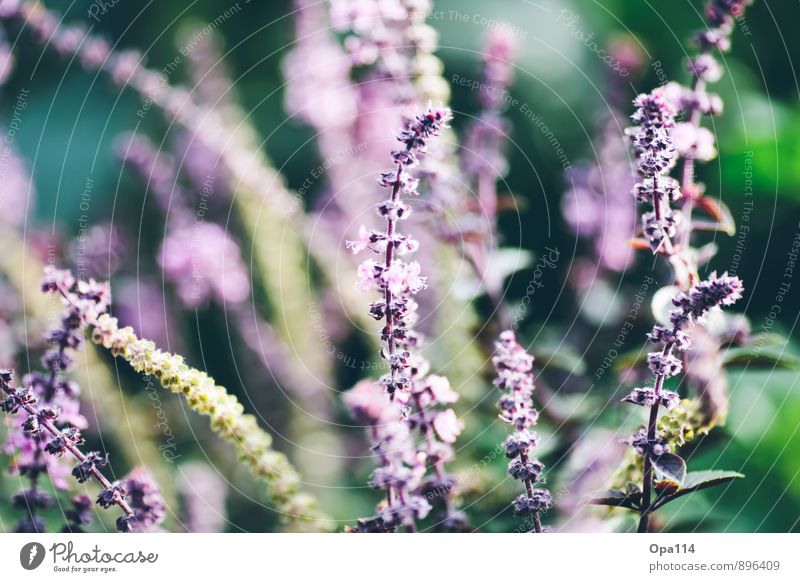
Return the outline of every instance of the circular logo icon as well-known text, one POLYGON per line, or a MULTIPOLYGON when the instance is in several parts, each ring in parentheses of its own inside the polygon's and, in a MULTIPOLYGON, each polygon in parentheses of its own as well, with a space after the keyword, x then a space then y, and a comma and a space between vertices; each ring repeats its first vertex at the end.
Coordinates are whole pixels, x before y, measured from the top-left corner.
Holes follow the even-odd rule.
POLYGON ((46 552, 44 546, 37 542, 30 542, 23 546, 20 552, 20 562, 23 568, 27 570, 33 570, 39 567, 42 563, 45 557, 46 552))

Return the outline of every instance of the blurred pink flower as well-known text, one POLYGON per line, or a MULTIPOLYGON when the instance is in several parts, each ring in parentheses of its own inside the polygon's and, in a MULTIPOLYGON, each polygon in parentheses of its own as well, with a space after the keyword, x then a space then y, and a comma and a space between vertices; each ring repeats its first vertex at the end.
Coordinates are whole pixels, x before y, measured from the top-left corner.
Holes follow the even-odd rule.
POLYGON ((463 428, 463 422, 459 420, 455 413, 452 409, 447 409, 437 414, 433 421, 434 428, 442 441, 446 443, 454 443, 461 432, 463 428))
POLYGON ((180 299, 188 307, 197 307, 213 299, 221 303, 241 303, 249 297, 250 287, 247 269, 242 259, 239 247, 218 224, 202 222, 174 229, 164 240, 159 256, 159 262, 165 274, 175 285, 180 299))

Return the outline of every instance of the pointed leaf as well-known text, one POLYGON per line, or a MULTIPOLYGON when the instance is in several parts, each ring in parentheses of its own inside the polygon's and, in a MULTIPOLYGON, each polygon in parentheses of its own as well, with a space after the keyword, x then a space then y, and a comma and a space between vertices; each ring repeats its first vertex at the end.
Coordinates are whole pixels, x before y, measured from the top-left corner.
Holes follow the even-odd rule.
POLYGON ((723 355, 723 364, 728 366, 732 365, 739 366, 747 365, 754 367, 782 368, 793 370, 800 370, 800 358, 786 351, 787 346, 785 337, 781 344, 768 343, 774 334, 762 334, 752 339, 751 345, 727 349, 723 355))
POLYGON ((683 491, 693 490, 699 490, 728 482, 735 479, 744 478, 744 474, 735 471, 713 470, 707 470, 705 471, 694 471, 687 474, 684 483, 683 491))
POLYGON ((658 494, 664 496, 668 496, 673 494, 680 489, 680 483, 673 480, 665 479, 656 481, 655 488, 658 494))
POLYGON ((686 477, 686 463, 680 456, 670 453, 666 453, 652 458, 653 467, 656 475, 657 481, 664 482, 673 483, 680 487, 684 486, 684 480, 686 477))
POLYGON ((659 497, 652 506, 654 510, 684 495, 707 488, 728 483, 736 479, 744 478, 743 474, 733 471, 710 470, 706 471, 689 472, 684 479, 684 486, 674 493, 664 496, 659 497))
POLYGON ((603 505, 615 507, 624 507, 630 509, 639 510, 641 501, 641 491, 624 491, 615 489, 611 489, 590 500, 590 504, 603 505))

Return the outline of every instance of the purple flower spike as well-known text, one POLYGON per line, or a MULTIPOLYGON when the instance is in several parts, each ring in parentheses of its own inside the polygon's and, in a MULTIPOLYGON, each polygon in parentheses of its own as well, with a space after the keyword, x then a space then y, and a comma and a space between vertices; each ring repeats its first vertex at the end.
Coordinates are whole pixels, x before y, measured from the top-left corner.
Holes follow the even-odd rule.
MULTIPOLYGON (((6 398, 3 410, 19 412, 38 419, 42 434, 46 434, 52 440, 43 448, 36 444, 36 452, 44 451, 54 456, 70 456, 78 463, 76 477, 80 475, 81 483, 90 476, 96 479, 103 488, 96 501, 105 510, 117 504, 125 514, 123 519, 134 516, 134 511, 125 499, 125 490, 120 484, 111 484, 99 470, 100 455, 96 453, 84 454, 79 447, 83 441, 79 431, 72 426, 62 430, 55 425, 61 421, 40 407, 36 398, 29 390, 16 388, 11 383, 13 374, 7 370, 0 370, 0 390, 6 398)), ((45 524, 39 516, 35 514, 34 509, 43 507, 47 503, 46 499, 37 488, 36 478, 32 477, 32 488, 14 497, 24 501, 29 515, 18 523, 16 529, 20 532, 37 532, 44 531, 45 524)), ((69 527, 85 522, 86 513, 66 515, 69 527)), ((36 467, 34 475, 38 476, 44 469, 36 467)))
POLYGON ((670 452, 669 443, 657 432, 656 423, 660 406, 670 411, 679 404, 679 396, 675 393, 664 389, 665 380, 682 372, 683 360, 675 355, 687 351, 689 347, 687 330, 694 324, 702 324, 709 311, 734 304, 742 295, 743 287, 740 279, 725 274, 718 276, 713 272, 708 279, 699 283, 685 293, 681 293, 673 299, 674 308, 670 313, 671 328, 656 325, 648 335, 650 341, 663 345, 661 350, 649 354, 647 358, 649 366, 655 377, 654 387, 635 388, 622 401, 650 408, 649 423, 632 436, 629 442, 636 452, 644 457, 643 511, 638 531, 647 531, 653 471, 653 458, 670 452))
POLYGON ((634 101, 638 111, 631 117, 637 126, 627 130, 636 155, 636 163, 642 181, 634 186, 634 194, 638 200, 651 204, 653 211, 643 214, 643 232, 653 251, 658 252, 662 250, 668 254, 674 253, 672 240, 676 235, 681 222, 681 215, 670 207, 670 202, 678 199, 680 195, 676 182, 667 175, 674 165, 677 155, 671 134, 675 127, 675 111, 672 105, 662 94, 662 90, 657 90, 652 93, 641 95, 634 101))
POLYGON ((381 380, 392 400, 398 391, 407 392, 411 384, 408 360, 398 356, 414 337, 410 332, 409 325, 417 305, 411 297, 426 287, 426 280, 421 275, 421 267, 417 261, 405 262, 395 255, 411 254, 418 248, 418 244, 412 237, 398 233, 398 222, 409 214, 402 200, 402 196, 417 195, 417 182, 408 172, 418 164, 419 160, 426 152, 427 143, 430 138, 438 135, 452 117, 449 109, 431 107, 407 125, 396 137, 405 146, 392 153, 395 163, 395 169, 381 174, 380 185, 391 190, 391 197, 379 206, 379 214, 386 218, 387 226, 384 232, 373 231, 362 226, 360 238, 346 243, 355 253, 368 248, 384 253, 384 260, 380 263, 370 259, 361 264, 358 269, 359 279, 358 288, 364 291, 374 289, 382 294, 382 299, 372 304, 370 314, 377 319, 386 319, 382 337, 386 345, 381 355, 390 363, 390 372, 381 380))
POLYGON ((133 511, 133 516, 120 517, 117 523, 119 531, 130 531, 134 529, 139 532, 154 532, 159 531, 159 524, 164 520, 166 508, 158 487, 149 473, 141 467, 134 470, 123 482, 123 487, 126 492, 128 501, 133 511))
POLYGON ((462 430, 462 423, 453 410, 442 406, 454 403, 458 398, 446 378, 427 374, 428 363, 415 352, 422 339, 413 328, 417 307, 413 297, 428 285, 418 261, 406 261, 398 257, 414 254, 420 244, 410 236, 399 232, 399 225, 411 212, 403 197, 419 195, 418 180, 410 173, 426 153, 429 140, 441 133, 451 118, 450 109, 429 107, 396 135, 403 147, 392 152, 395 168, 381 173, 378 184, 391 192, 390 198, 378 205, 378 214, 386 220, 386 230, 375 230, 361 227, 358 239, 347 242, 347 247, 356 253, 369 249, 384 256, 380 262, 369 258, 358 267, 358 288, 363 291, 377 290, 381 297, 371 303, 369 313, 373 319, 386 321, 381 333, 381 357, 387 361, 390 370, 377 382, 399 407, 375 399, 375 384, 364 380, 345 397, 353 416, 371 429, 379 466, 373 473, 370 484, 387 492, 385 505, 375 518, 360 521, 352 531, 394 531, 399 525, 412 532, 415 528, 415 520, 424 518, 433 509, 432 501, 443 510, 436 524, 446 529, 458 529, 465 526, 463 516, 454 510, 450 495, 455 481, 446 471, 444 463, 452 457, 452 445, 462 430), (426 478, 427 462, 433 466, 435 474, 426 478), (417 431, 421 438, 418 445, 410 432, 417 431))

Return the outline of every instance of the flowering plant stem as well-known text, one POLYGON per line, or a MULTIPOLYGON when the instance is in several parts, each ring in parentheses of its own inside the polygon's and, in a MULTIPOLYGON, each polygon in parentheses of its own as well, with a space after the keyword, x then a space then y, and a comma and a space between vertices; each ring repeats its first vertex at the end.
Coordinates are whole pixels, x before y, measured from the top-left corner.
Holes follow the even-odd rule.
MULTIPOLYGON (((359 281, 357 287, 363 291, 376 290, 382 298, 371 303, 369 313, 376 320, 385 320, 380 336, 383 346, 381 356, 388 362, 389 370, 380 380, 391 402, 396 402, 403 413, 402 427, 384 428, 377 435, 376 450, 385 449, 389 456, 379 456, 382 466, 373 473, 371 486, 385 490, 388 509, 380 512, 377 518, 359 521, 358 531, 394 531, 399 524, 409 531, 416 531, 415 519, 425 519, 432 506, 423 496, 426 491, 443 492, 444 518, 438 523, 446 528, 457 529, 465 524, 463 515, 453 512, 450 496, 453 481, 444 468, 445 461, 452 457, 452 444, 460 432, 462 424, 452 409, 434 410, 434 405, 455 403, 459 396, 452 391, 446 378, 428 374, 428 362, 413 350, 421 345, 421 337, 414 329, 417 305, 412 297, 427 286, 426 278, 419 275, 421 268, 417 261, 407 262, 397 257, 415 253, 420 243, 409 235, 398 232, 398 222, 407 219, 412 209, 402 199, 402 195, 417 196, 419 181, 410 172, 426 153, 429 139, 439 135, 452 117, 449 109, 430 106, 406 125, 396 136, 403 147, 392 152, 395 168, 381 173, 380 186, 390 190, 390 197, 377 207, 378 214, 386 221, 386 230, 376 230, 361 226, 358 239, 347 241, 347 246, 355 253, 368 249, 383 254, 381 262, 366 260, 358 268, 359 281), (422 443, 404 450, 407 433, 415 429, 422 437, 422 443), (435 478, 424 480, 427 462, 431 462, 436 473, 435 478)), ((368 423, 375 423, 374 415, 367 415, 368 423)))
POLYGON ((81 464, 86 466, 93 476, 102 486, 104 490, 112 492, 114 501, 128 517, 134 518, 134 512, 124 498, 119 489, 112 484, 97 468, 94 463, 88 462, 87 456, 73 443, 72 439, 54 425, 52 421, 35 406, 35 401, 28 401, 19 389, 13 387, 10 383, 10 372, 3 369, 0 373, 0 389, 23 410, 31 417, 37 419, 39 426, 48 432, 54 439, 58 439, 66 450, 81 464))
MULTIPOLYGON (((390 307, 393 303, 393 294, 389 285, 386 285, 384 295, 387 308, 386 313, 386 329, 388 359, 391 363, 395 357, 396 349, 396 340, 394 334, 394 310, 390 307)), ((392 266, 394 246, 391 241, 393 240, 396 228, 396 221, 391 215, 387 219, 387 229, 386 234, 389 244, 387 244, 384 263, 387 270, 392 266)), ((393 206, 398 203, 403 174, 403 164, 399 163, 396 171, 394 183, 391 193, 391 200, 393 206)), ((400 369, 396 366, 391 366, 391 372, 393 384, 396 380, 400 369)), ((409 144, 406 148, 406 152, 410 151, 411 147, 409 144)))
MULTIPOLYGON (((282 175, 274 169, 257 144, 242 136, 252 132, 242 129, 247 120, 239 119, 232 123, 217 111, 197 103, 191 90, 170 84, 165 74, 143 67, 144 57, 135 51, 113 51, 104 39, 67 25, 40 2, 24 0, 1 17, 2 22, 13 21, 32 30, 36 41, 48 48, 64 47, 58 55, 77 59, 91 73, 106 73, 116 85, 133 90, 147 106, 160 109, 168 120, 186 129, 192 136, 218 156, 218 160, 231 174, 233 183, 238 185, 236 194, 232 198, 253 252, 253 262, 261 273, 272 311, 281 314, 273 324, 283 341, 294 347, 292 357, 319 377, 329 377, 331 366, 312 327, 294 323, 308 321, 308 306, 318 303, 306 280, 307 252, 315 253, 319 247, 310 243, 311 229, 300 203, 301 197, 288 190, 282 175), (77 32, 84 37, 82 43, 57 42, 77 32), (94 48, 105 55, 103 59, 90 58, 86 55, 94 48)), ((313 257, 328 281, 335 284, 336 275, 329 270, 331 263, 325 255, 313 257)))
POLYGON ((544 488, 536 488, 536 484, 544 483, 543 472, 544 466, 538 459, 532 458, 531 454, 538 443, 539 435, 531 430, 538 420, 538 412, 533 405, 532 395, 535 387, 532 374, 534 358, 517 342, 515 332, 508 330, 501 333, 496 344, 496 355, 492 358, 497 374, 494 384, 503 392, 498 404, 500 411, 500 419, 514 427, 514 432, 504 441, 503 446, 507 457, 511 460, 508 467, 508 474, 513 478, 524 483, 525 492, 513 501, 512 506, 516 514, 529 516, 535 533, 542 533, 541 512, 549 510, 552 501, 550 491, 544 488))
MULTIPOLYGON (((326 528, 315 510, 315 501, 310 496, 297 492, 298 476, 286 457, 272 448, 272 438, 258 426, 255 417, 245 414, 241 403, 205 373, 187 366, 182 357, 161 351, 151 341, 139 339, 131 327, 119 328, 117 319, 105 313, 98 316, 86 315, 92 341, 111 351, 112 355, 125 359, 134 370, 157 378, 164 388, 183 394, 191 410, 210 417, 212 430, 235 447, 240 461, 248 466, 253 474, 267 483, 267 496, 281 514, 281 519, 307 529, 321 530, 326 528)), ((68 302, 75 302, 68 288, 57 286, 57 290, 68 302)))
MULTIPOLYGON (((82 393, 81 398, 91 395, 91 408, 96 418, 102 418, 119 449, 115 450, 128 465, 144 464, 153 472, 168 505, 173 505, 175 496, 170 473, 161 462, 162 456, 147 427, 151 421, 147 413, 136 400, 126 400, 118 386, 118 379, 110 372, 106 363, 99 357, 101 348, 88 344, 80 354, 81 364, 71 372, 80 385, 86 388, 82 393)), ((29 322, 45 321, 52 306, 52 298, 38 291, 40 276, 45 267, 37 258, 35 252, 24 243, 19 236, 6 228, 0 227, 0 247, 5 250, 0 255, 0 271, 24 299, 25 315, 29 322)))
MULTIPOLYGON (((644 533, 648 531, 649 523, 653 481, 653 472, 652 453, 649 448, 645 454, 643 460, 643 479, 641 512, 637 532, 644 533)), ((661 396, 665 379, 665 375, 661 374, 656 377, 654 391, 656 400, 650 410, 647 428, 647 436, 648 442, 655 442, 657 434, 657 423, 661 396)), ((665 356, 670 356, 675 342, 671 342, 664 346, 662 353, 665 356)))
POLYGON ((622 401, 649 408, 648 424, 644 430, 640 430, 632 436, 630 443, 643 458, 643 477, 641 495, 637 508, 640 514, 638 532, 645 533, 649 531, 650 516, 653 506, 652 496, 656 469, 660 471, 660 479, 654 487, 666 495, 681 488, 686 474, 686 462, 670 451, 670 443, 656 430, 660 406, 670 410, 679 404, 678 394, 664 389, 665 379, 678 375, 682 369, 682 361, 674 355, 674 351, 685 352, 690 348, 690 329, 693 325, 702 324, 707 314, 712 310, 731 305, 741 297, 743 286, 737 277, 713 274, 687 292, 681 292, 672 301, 675 308, 669 312, 670 327, 655 325, 649 335, 650 342, 663 344, 663 348, 648 355, 649 366, 655 377, 654 386, 634 388, 622 401))
MULTIPOLYGON (((695 167, 695 161, 693 157, 684 157, 681 172, 681 190, 686 198, 682 209, 685 219, 689 226, 682 231, 682 245, 686 247, 690 246, 692 233, 691 222, 696 196, 696 188, 694 183, 695 167)), ((699 128, 702 117, 702 111, 698 108, 694 108, 690 114, 689 123, 693 128, 699 128)), ((705 82, 701 77, 697 76, 694 81, 692 89, 692 93, 696 95, 705 93, 705 82)))

